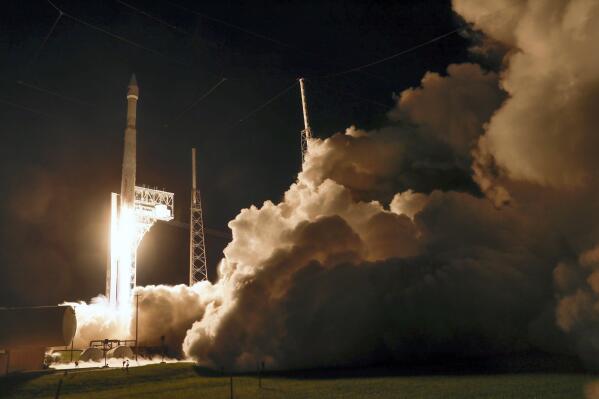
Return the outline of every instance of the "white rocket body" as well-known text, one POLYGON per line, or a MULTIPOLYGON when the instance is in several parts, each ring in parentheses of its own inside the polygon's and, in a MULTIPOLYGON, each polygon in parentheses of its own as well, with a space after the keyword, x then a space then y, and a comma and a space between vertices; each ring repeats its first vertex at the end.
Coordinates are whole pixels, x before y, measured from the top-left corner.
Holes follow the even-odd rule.
POLYGON ((139 90, 135 76, 133 74, 128 87, 127 98, 128 107, 127 108, 127 125, 125 131, 124 147, 122 169, 121 194, 121 208, 127 207, 132 209, 134 205, 135 182, 136 178, 136 113, 137 103, 139 96, 139 90))
POLYGON ((127 308, 130 300, 132 287, 135 283, 135 269, 136 246, 134 241, 136 232, 131 230, 135 228, 135 217, 134 213, 135 201, 136 161, 136 111, 139 94, 139 89, 134 75, 132 75, 127 92, 127 122, 125 130, 120 201, 117 200, 117 194, 112 193, 111 202, 111 216, 109 262, 107 266, 106 289, 106 294, 111 305, 121 308, 127 308))

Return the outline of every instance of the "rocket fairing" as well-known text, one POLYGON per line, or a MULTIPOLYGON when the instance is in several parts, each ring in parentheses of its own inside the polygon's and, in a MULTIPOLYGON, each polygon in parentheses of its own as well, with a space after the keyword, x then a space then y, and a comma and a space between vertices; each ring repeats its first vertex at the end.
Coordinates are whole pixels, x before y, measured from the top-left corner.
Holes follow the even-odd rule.
POLYGON ((125 130, 125 134, 123 158, 122 170, 121 193, 121 209, 132 209, 134 205, 135 197, 136 163, 136 113, 137 101, 139 97, 139 90, 134 73, 128 86, 127 99, 128 104, 127 111, 127 125, 125 130))

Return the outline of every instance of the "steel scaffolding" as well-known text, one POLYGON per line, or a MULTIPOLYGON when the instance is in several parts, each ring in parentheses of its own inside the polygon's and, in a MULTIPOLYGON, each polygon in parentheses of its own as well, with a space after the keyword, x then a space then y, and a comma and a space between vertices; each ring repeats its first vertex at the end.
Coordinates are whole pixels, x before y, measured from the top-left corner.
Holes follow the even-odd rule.
POLYGON ((189 285, 191 286, 199 281, 208 280, 205 240, 205 236, 201 198, 200 191, 196 181, 196 149, 192 147, 192 182, 191 197, 190 220, 190 258, 189 285))

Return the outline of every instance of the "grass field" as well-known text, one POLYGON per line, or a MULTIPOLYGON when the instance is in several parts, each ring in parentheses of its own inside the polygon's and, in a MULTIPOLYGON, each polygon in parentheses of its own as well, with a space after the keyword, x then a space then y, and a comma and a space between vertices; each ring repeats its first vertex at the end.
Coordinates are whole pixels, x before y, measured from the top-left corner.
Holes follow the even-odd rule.
MULTIPOLYGON (((255 376, 233 376, 234 398, 411 398, 457 398, 461 399, 476 398, 584 398, 587 387, 599 378, 592 375, 579 373, 539 373, 472 375, 396 375, 380 370, 364 375, 339 375, 317 376, 312 373, 305 374, 271 375, 263 378, 261 389, 255 376)), ((54 398, 60 381, 60 398, 99 398, 230 398, 229 377, 214 374, 198 368, 189 363, 160 364, 131 368, 128 373, 119 369, 73 370, 65 375, 62 371, 49 374, 25 374, 0 378, 0 398, 54 398)))

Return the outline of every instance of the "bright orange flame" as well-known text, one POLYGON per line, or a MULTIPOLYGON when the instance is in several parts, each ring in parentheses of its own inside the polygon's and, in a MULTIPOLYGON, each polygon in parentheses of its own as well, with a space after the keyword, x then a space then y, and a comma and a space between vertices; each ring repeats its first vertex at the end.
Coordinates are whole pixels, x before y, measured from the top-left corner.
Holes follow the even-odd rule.
POLYGON ((111 279, 110 283, 111 293, 110 303, 115 306, 119 314, 126 318, 131 315, 131 291, 134 275, 136 250, 139 241, 138 236, 140 228, 133 209, 129 207, 123 206, 118 216, 114 209, 111 221, 111 279))

